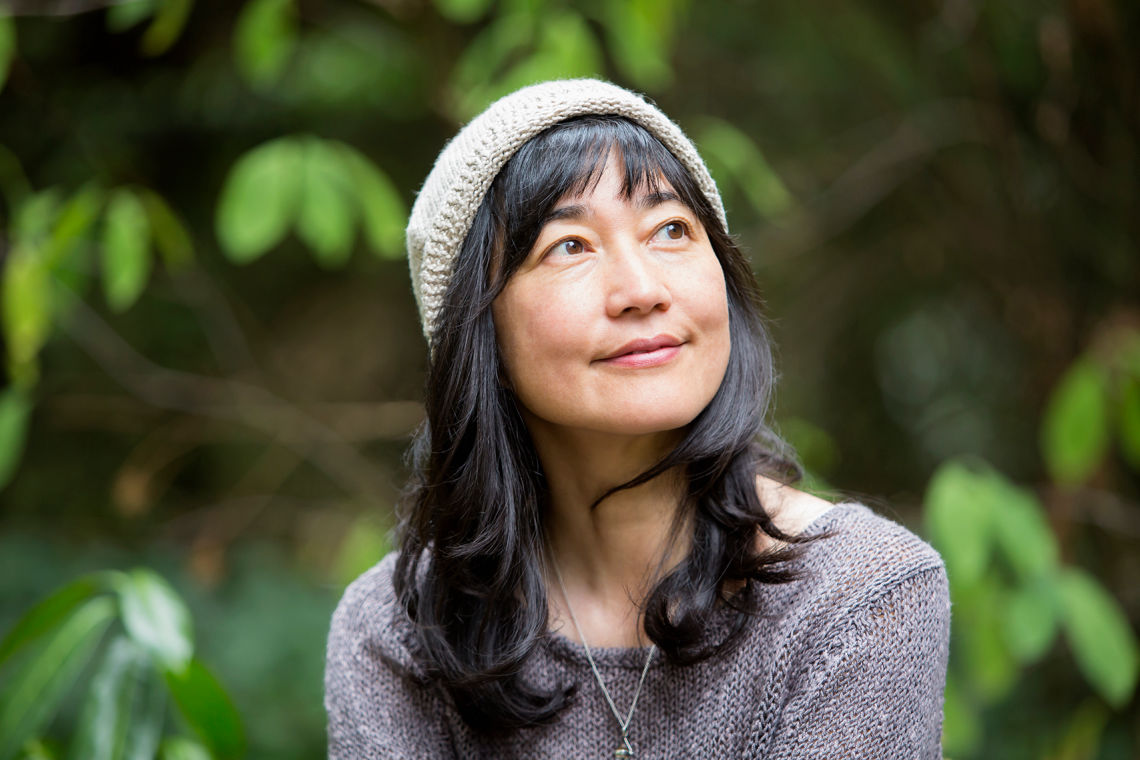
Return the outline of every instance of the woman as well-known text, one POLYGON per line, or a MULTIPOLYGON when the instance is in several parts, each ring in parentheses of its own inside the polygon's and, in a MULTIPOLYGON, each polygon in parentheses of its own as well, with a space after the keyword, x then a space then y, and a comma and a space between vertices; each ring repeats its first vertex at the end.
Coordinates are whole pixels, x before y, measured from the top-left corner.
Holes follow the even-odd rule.
POLYGON ((407 231, 411 272, 431 355, 425 421, 414 446, 415 478, 400 525, 401 548, 349 586, 333 618, 325 677, 331 758, 552 757, 938 758, 949 617, 945 572, 937 553, 906 531, 855 503, 832 505, 784 485, 799 473, 764 423, 773 369, 751 270, 728 234, 720 196, 693 144, 654 105, 613 85, 589 79, 538 84, 506 96, 464 128, 442 152, 416 201, 407 231))

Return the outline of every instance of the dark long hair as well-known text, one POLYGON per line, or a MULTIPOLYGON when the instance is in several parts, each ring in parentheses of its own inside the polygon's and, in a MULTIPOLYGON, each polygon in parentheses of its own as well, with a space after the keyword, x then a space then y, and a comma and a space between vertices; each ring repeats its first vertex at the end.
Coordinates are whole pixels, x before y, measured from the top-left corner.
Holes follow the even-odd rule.
POLYGON ((579 194, 598 181, 612 150, 624 167, 622 193, 628 198, 641 188, 655 193, 663 179, 700 218, 724 272, 729 310, 731 349, 725 377, 714 398, 687 428, 679 444, 653 467, 602 496, 641 484, 677 467, 686 474, 687 490, 674 527, 692 526, 689 554, 651 590, 643 609, 645 631, 671 662, 689 665, 735 646, 755 608, 748 584, 786 582, 793 577, 788 565, 802 541, 779 531, 758 498, 755 477, 762 472, 795 482, 801 471, 765 422, 775 372, 752 269, 681 162, 643 127, 618 116, 584 116, 559 123, 528 141, 502 168, 482 202, 458 256, 434 334, 426 397, 426 420, 410 450, 415 476, 402 509, 395 588, 417 631, 416 655, 431 680, 446 689, 464 718, 474 726, 505 729, 551 720, 572 696, 572 683, 544 691, 520 676, 521 666, 546 633, 548 606, 543 574, 543 525, 547 488, 542 468, 512 392, 506 386, 492 319, 492 303, 535 243, 545 216, 561 197, 579 194), (704 642, 704 622, 718 603, 736 610, 732 629, 720 641, 704 642), (756 529, 788 543, 783 549, 756 552, 756 529), (746 591, 730 594, 725 590, 742 582, 746 591))

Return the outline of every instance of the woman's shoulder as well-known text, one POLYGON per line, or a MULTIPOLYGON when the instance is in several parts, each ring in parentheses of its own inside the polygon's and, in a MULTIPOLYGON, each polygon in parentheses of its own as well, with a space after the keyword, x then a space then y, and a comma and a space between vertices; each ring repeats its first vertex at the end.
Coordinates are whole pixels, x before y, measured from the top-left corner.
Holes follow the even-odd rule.
POLYGON ((871 600, 913 577, 925 574, 945 577, 945 570, 941 557, 930 545, 898 522, 880 514, 860 501, 848 500, 833 503, 790 487, 771 482, 761 485, 761 497, 771 503, 776 524, 788 533, 820 537, 805 545, 798 561, 811 586, 823 594, 846 594, 849 600, 871 600))
POLYGON ((349 650, 359 653, 365 652, 391 660, 410 668, 414 664, 408 653, 407 641, 412 626, 397 596, 393 581, 397 552, 392 552, 352 582, 345 590, 332 617, 328 646, 331 654, 334 649, 349 650))

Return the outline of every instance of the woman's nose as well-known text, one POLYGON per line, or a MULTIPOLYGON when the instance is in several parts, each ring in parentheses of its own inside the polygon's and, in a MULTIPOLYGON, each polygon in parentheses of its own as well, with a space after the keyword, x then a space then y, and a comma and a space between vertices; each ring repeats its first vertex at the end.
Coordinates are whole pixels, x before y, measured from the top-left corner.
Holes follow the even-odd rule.
POLYGON ((661 262, 655 260, 651 252, 638 242, 630 241, 609 247, 603 269, 606 282, 606 311, 609 316, 616 317, 626 313, 649 313, 656 309, 665 310, 669 308, 672 298, 661 262))

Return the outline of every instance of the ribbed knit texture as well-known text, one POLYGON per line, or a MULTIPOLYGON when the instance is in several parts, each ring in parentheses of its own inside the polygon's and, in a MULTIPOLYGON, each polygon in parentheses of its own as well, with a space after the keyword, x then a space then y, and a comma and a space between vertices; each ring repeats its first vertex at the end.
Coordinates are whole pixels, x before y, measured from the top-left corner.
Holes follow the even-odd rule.
MULTIPOLYGON (((671 666, 658 656, 649 670, 630 732, 640 758, 890 759, 941 758, 942 701, 948 652, 950 609, 945 569, 936 552, 905 529, 856 503, 835 505, 807 529, 811 535, 833 530, 834 536, 809 545, 799 564, 806 576, 790 585, 759 587, 762 613, 751 625, 740 647, 728 656, 685 667, 671 666)), ((578 683, 578 695, 552 725, 524 729, 493 741, 466 726, 439 690, 414 686, 394 665, 417 669, 408 652, 413 628, 395 600, 391 579, 393 554, 349 586, 332 620, 325 679, 329 756, 334 760, 432 758, 612 758, 619 741, 618 728, 591 673, 582 647, 555 632, 537 649, 526 668, 527 677, 547 686, 570 678, 578 683)), ((591 650, 620 710, 628 709, 644 660, 644 649, 591 650)), ((710 636, 724 630, 730 613, 719 610, 710 622, 710 636)))
POLYGON ((641 96, 605 81, 586 79, 548 81, 520 89, 496 101, 463 128, 443 149, 414 202, 406 232, 410 272, 425 337, 430 340, 456 258, 481 202, 501 168, 522 145, 543 130, 563 120, 587 114, 620 115, 635 121, 660 140, 685 166, 728 230, 723 207, 714 181, 692 143, 668 117, 641 96))

